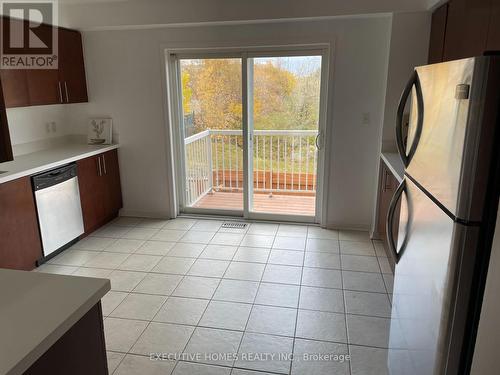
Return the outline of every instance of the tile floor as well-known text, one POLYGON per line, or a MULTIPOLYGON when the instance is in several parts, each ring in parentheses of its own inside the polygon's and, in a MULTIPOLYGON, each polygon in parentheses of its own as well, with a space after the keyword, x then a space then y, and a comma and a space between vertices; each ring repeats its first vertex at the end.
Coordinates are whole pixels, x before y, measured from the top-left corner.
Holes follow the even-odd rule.
POLYGON ((118 375, 135 374, 214 374, 250 375, 277 374, 312 374, 385 375, 393 277, 381 243, 370 240, 366 232, 325 230, 314 226, 260 223, 250 223, 245 230, 221 228, 222 221, 181 218, 169 221, 121 217, 40 267, 37 271, 111 279, 112 289, 102 301, 110 373, 118 375), (351 360, 307 360, 306 354, 315 355, 319 353, 332 354, 341 357, 350 354, 351 360), (149 360, 152 353, 178 353, 181 358, 172 358, 149 360))

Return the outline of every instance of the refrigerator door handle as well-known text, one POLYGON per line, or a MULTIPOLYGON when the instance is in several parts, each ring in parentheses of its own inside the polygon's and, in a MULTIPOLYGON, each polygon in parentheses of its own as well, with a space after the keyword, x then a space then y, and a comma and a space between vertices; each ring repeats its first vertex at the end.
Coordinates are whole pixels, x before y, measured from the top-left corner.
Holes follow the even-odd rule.
POLYGON ((396 127, 396 142, 399 153, 405 167, 408 166, 417 148, 421 133, 423 124, 424 108, 422 91, 420 82, 417 71, 414 70, 404 89, 399 102, 397 110, 396 127), (414 138, 407 154, 403 138, 403 121, 405 105, 411 93, 413 87, 415 86, 417 102, 415 105, 417 106, 417 121, 414 138))
MULTIPOLYGON (((398 252, 397 245, 395 241, 393 234, 393 229, 394 219, 396 207, 402 195, 406 190, 406 180, 403 180, 401 184, 399 185, 392 198, 390 203, 386 220, 386 235, 388 246, 394 257, 396 263, 398 263, 404 251, 405 243, 406 245, 407 239, 408 231, 405 231, 405 237, 398 252)), ((409 212, 408 218, 410 218, 410 214, 409 212)))

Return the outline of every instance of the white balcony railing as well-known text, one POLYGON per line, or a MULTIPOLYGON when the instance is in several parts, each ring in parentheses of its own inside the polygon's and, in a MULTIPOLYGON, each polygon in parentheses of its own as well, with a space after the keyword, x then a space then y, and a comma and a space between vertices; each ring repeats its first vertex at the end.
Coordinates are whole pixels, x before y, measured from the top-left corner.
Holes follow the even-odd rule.
MULTIPOLYGON (((253 145, 253 169, 254 191, 259 192, 314 195, 316 190, 317 151, 315 141, 318 132, 314 130, 254 130, 253 145)), ((241 130, 206 130, 185 139, 186 173, 186 204, 190 207, 206 194, 215 191, 242 191, 243 185, 243 139, 241 130)))

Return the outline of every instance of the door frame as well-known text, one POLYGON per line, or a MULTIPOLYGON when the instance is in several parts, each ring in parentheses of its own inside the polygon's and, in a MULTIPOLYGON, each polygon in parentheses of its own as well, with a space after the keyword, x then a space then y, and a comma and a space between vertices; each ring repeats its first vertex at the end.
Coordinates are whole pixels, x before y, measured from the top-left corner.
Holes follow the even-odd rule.
POLYGON ((254 220, 264 220, 318 223, 326 226, 326 211, 323 206, 326 201, 325 186, 328 182, 329 171, 325 159, 330 147, 329 134, 326 124, 328 116, 328 79, 330 72, 330 59, 331 47, 329 43, 316 44, 239 47, 179 48, 163 48, 166 70, 166 84, 167 110, 170 122, 169 131, 171 144, 173 174, 171 192, 174 196, 175 209, 176 217, 179 213, 237 217, 254 220), (248 59, 256 57, 308 56, 322 56, 321 69, 319 115, 318 127, 320 148, 318 149, 316 183, 316 216, 289 215, 269 213, 251 212, 249 204, 251 199, 249 187, 250 177, 249 147, 248 117, 251 105, 248 100, 248 84, 249 72, 248 59), (243 137, 247 140, 243 144, 243 162, 247 167, 243 179, 243 210, 225 210, 182 207, 185 188, 185 179, 180 177, 185 175, 185 159, 183 143, 178 141, 182 136, 182 127, 177 126, 182 120, 182 90, 182 84, 179 79, 180 69, 179 60, 193 58, 241 58, 242 64, 242 103, 247 103, 243 105, 242 120, 243 137))

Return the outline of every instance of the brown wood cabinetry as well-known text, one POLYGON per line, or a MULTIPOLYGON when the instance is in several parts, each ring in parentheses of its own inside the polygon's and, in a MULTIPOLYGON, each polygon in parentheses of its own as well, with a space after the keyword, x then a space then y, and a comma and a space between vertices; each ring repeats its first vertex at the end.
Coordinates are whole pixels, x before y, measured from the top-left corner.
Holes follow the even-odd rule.
POLYGON ((500 50, 500 0, 492 0, 490 23, 487 42, 486 49, 490 51, 495 50, 500 50))
MULTIPOLYGON (((389 250, 387 240, 387 224, 386 224, 389 207, 393 196, 400 183, 381 159, 380 165, 379 186, 378 210, 377 225, 377 229, 379 237, 383 242, 388 257, 392 268, 394 269, 395 260, 393 255, 389 250)), ((393 225, 392 234, 397 244, 397 239, 399 223, 400 202, 397 204, 395 214, 395 219, 393 225)))
POLYGON ((482 55, 487 51, 493 51, 500 50, 500 0, 452 0, 436 9, 433 13, 429 49, 429 63, 434 63, 482 55))
POLYGON ((84 63, 83 48, 81 35, 77 30, 59 29, 59 79, 63 96, 63 102, 68 103, 88 102, 85 70, 84 63))
POLYGON ((72 29, 59 28, 49 25, 41 25, 37 30, 38 34, 58 32, 58 69, 30 69, 26 70, 16 69, 4 69, 0 70, 5 97, 5 103, 7 108, 15 107, 86 102, 88 100, 81 33, 72 29))
POLYGON ((448 8, 448 13, 444 49, 444 60, 446 61, 469 57, 482 55, 486 48, 491 8, 491 0, 450 0, 448 8))
POLYGON ((32 270, 35 266, 36 261, 41 258, 42 254, 41 243, 36 210, 30 177, 25 177, 15 180, 0 184, 0 268, 6 268, 26 270, 32 270))
POLYGON ((76 375, 107 375, 108 371, 106 354, 101 301, 93 307, 76 323, 23 374, 28 375, 65 375, 69 374, 76 375))
POLYGON ((9 130, 4 101, 3 91, 1 85, 2 79, 0 76, 0 163, 8 161, 13 160, 12 146, 11 143, 9 130))
POLYGON ((85 233, 87 235, 118 215, 118 211, 122 206, 121 188, 117 150, 113 150, 108 152, 77 161, 80 194, 84 221, 85 233))
POLYGON ((428 61, 430 64, 437 63, 443 61, 444 48, 446 27, 448 10, 448 4, 446 3, 438 8, 433 14, 432 17, 430 38, 429 49, 428 61))

